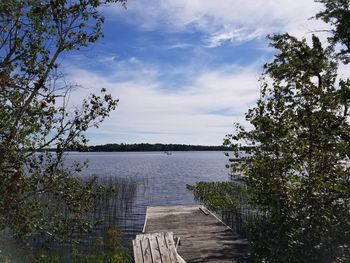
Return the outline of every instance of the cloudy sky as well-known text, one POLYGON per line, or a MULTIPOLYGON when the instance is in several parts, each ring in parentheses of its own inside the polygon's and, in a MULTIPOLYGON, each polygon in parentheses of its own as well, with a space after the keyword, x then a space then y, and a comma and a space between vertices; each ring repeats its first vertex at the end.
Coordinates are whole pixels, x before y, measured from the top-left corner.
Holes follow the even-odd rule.
POLYGON ((102 10, 106 18, 104 27, 105 37, 92 47, 66 57, 63 61, 62 65, 70 80, 83 86, 71 93, 70 102, 77 105, 89 93, 98 91, 103 87, 120 100, 118 107, 100 128, 89 131, 90 144, 117 143, 170 143, 216 145, 222 144, 224 136, 232 131, 232 123, 244 121, 244 113, 255 104, 259 90, 259 79, 263 64, 272 59, 275 51, 268 47, 267 34, 287 32, 296 36, 310 38, 313 31, 326 28, 321 22, 310 19, 322 6, 310 0, 177 0, 128 0, 127 10, 116 4, 102 10))

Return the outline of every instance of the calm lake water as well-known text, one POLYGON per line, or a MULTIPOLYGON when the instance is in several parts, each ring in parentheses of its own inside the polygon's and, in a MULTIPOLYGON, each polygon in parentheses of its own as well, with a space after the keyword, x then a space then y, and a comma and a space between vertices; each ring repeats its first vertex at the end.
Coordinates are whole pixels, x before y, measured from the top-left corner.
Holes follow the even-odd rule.
POLYGON ((78 153, 72 152, 67 155, 67 162, 77 161, 82 162, 88 160, 90 165, 81 173, 85 176, 96 175, 100 178, 107 178, 111 177, 118 178, 123 182, 121 192, 125 192, 120 196, 128 196, 123 200, 119 200, 124 203, 119 214, 117 224, 123 232, 126 238, 131 238, 136 234, 141 232, 144 224, 145 214, 147 206, 189 204, 196 204, 192 192, 186 189, 186 184, 194 184, 200 181, 226 181, 229 179, 228 172, 224 165, 229 161, 223 152, 172 152, 172 155, 168 155, 162 152, 118 152, 108 153, 104 152, 94 153, 78 153), (132 188, 132 196, 128 195, 132 188))

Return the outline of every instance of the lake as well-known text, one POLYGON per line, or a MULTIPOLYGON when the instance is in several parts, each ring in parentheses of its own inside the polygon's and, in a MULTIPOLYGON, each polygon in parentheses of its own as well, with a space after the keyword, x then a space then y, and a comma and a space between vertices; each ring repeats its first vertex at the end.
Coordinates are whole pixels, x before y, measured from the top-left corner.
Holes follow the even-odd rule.
POLYGON ((96 175, 100 178, 118 178, 120 181, 120 193, 118 202, 112 205, 120 207, 116 217, 118 219, 116 223, 122 230, 126 239, 132 238, 136 234, 141 232, 143 228, 146 209, 149 206, 187 204, 196 204, 192 192, 186 189, 186 184, 194 184, 200 181, 227 181, 229 178, 227 169, 224 165, 229 161, 223 152, 174 152, 170 155, 160 152, 100 152, 84 153, 72 152, 67 154, 67 163, 74 161, 83 162, 89 160, 89 167, 82 171, 82 176, 96 175))

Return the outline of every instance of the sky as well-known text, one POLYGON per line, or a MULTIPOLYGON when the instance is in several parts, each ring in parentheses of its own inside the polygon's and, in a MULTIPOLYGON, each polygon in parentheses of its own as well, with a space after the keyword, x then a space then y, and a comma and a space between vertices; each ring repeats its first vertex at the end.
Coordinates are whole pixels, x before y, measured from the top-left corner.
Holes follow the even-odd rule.
POLYGON ((299 38, 311 38, 313 32, 326 28, 322 21, 311 19, 323 6, 310 0, 141 0, 129 0, 125 9, 117 4, 100 9, 107 19, 103 28, 105 37, 90 47, 65 57, 62 63, 63 69, 71 82, 80 84, 81 88, 74 90, 70 96, 70 104, 79 105, 84 97, 105 88, 119 101, 118 106, 98 129, 91 129, 87 134, 91 145, 110 143, 171 143, 203 145, 221 145, 225 136, 233 131, 233 123, 238 122, 245 123, 244 115, 247 110, 254 106, 259 95, 259 80, 263 64, 271 60, 276 51, 268 47, 267 34, 287 32, 299 38))

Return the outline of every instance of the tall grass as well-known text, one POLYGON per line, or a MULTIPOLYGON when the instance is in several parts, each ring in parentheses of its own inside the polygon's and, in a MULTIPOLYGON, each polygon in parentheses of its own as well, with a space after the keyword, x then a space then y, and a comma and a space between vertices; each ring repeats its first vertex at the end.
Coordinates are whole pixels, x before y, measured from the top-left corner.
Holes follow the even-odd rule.
POLYGON ((232 229, 243 237, 248 238, 249 236, 249 224, 255 221, 260 214, 259 210, 250 202, 246 184, 239 184, 232 182, 200 182, 193 186, 187 186, 187 188, 193 191, 195 199, 202 203, 220 217, 222 221, 232 229))
POLYGON ((132 211, 133 203, 136 197, 138 185, 138 181, 127 178, 120 178, 111 176, 109 177, 102 177, 98 178, 98 183, 105 187, 108 191, 104 191, 96 201, 93 210, 85 214, 85 219, 99 222, 91 232, 74 233, 72 237, 73 241, 61 243, 47 236, 35 235, 31 238, 30 243, 33 248, 35 256, 40 262, 132 262, 131 252, 127 242, 130 236, 125 236, 121 229, 125 229, 132 211))

